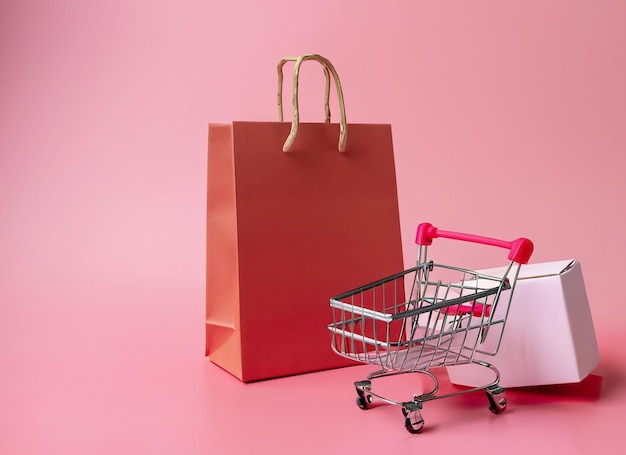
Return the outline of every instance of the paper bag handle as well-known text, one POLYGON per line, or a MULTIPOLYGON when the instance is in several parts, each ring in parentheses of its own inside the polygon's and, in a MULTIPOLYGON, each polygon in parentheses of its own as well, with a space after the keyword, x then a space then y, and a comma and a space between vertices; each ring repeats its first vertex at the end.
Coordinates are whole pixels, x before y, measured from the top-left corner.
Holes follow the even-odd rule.
POLYGON ((519 238, 510 242, 502 240, 486 237, 470 234, 441 230, 428 223, 421 223, 417 228, 416 243, 419 245, 432 245, 432 238, 447 238, 500 247, 510 250, 508 259, 520 264, 527 264, 534 249, 533 243, 529 239, 523 238, 519 238))
POLYGON ((287 152, 295 142, 299 126, 298 84, 300 67, 305 60, 312 60, 316 61, 322 65, 326 80, 325 97, 325 122, 329 124, 331 115, 329 106, 330 84, 330 75, 332 74, 337 91, 338 101, 340 112, 340 134, 338 146, 338 150, 342 153, 345 149, 347 140, 347 128, 344 99, 339 77, 332 63, 327 59, 317 54, 305 54, 298 57, 286 57, 282 59, 277 66, 278 78, 278 93, 277 91, 278 105, 279 121, 283 121, 282 93, 283 83, 283 66, 289 61, 294 61, 292 104, 292 124, 290 133, 285 142, 283 147, 283 151, 287 152))

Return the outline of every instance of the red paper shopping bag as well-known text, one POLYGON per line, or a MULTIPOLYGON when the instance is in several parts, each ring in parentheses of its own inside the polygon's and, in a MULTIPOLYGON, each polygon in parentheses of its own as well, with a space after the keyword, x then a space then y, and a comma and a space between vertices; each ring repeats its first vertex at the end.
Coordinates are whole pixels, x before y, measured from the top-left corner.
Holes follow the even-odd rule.
POLYGON ((246 382, 346 366, 349 361, 336 355, 330 348, 331 335, 326 326, 332 316, 328 302, 333 295, 402 270, 403 263, 391 129, 390 125, 346 124, 340 82, 332 65, 324 57, 309 54, 295 59, 287 58, 281 62, 295 60, 294 77, 294 120, 292 124, 280 122, 239 122, 209 125, 208 150, 206 352, 211 361, 246 382), (341 123, 299 123, 297 115, 297 80, 300 63, 309 59, 320 61, 329 82, 329 74, 334 78, 341 107, 341 123))

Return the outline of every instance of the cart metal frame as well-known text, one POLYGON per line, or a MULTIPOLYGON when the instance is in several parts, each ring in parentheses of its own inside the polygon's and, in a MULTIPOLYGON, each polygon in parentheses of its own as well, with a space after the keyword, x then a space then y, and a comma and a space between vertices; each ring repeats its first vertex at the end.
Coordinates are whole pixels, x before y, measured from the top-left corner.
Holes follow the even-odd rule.
POLYGON ((377 365, 380 369, 368 375, 367 379, 354 382, 357 395, 356 402, 361 409, 369 409, 375 398, 389 404, 401 406, 406 429, 412 433, 419 433, 425 424, 421 412, 425 402, 484 390, 489 401, 489 409, 496 414, 503 413, 507 404, 504 389, 499 385, 500 375, 495 365, 475 358, 476 353, 495 355, 498 351, 508 316, 513 293, 521 265, 527 263, 533 251, 533 243, 524 237, 510 242, 469 234, 440 230, 428 223, 421 223, 417 229, 418 259, 415 267, 330 298, 334 321, 328 327, 332 334, 331 346, 337 354, 361 363, 377 365), (510 263, 502 277, 491 276, 467 269, 436 263, 428 259, 428 248, 437 237, 454 239, 509 249, 510 263), (493 381, 478 387, 447 393, 439 393, 439 380, 431 370, 442 367, 469 364, 490 369, 495 375, 493 381), (430 391, 413 395, 412 399, 405 401, 392 400, 373 391, 372 380, 406 373, 419 373, 430 378, 433 385, 430 391))

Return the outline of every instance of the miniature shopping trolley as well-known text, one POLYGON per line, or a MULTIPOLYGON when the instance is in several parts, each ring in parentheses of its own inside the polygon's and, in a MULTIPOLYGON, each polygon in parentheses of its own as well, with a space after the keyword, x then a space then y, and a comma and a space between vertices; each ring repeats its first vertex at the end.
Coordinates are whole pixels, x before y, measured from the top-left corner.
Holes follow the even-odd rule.
POLYGON ((485 391, 490 404, 489 409, 496 414, 503 412, 507 402, 499 382, 500 376, 496 367, 475 357, 476 353, 493 355, 497 353, 504 330, 514 289, 520 266, 528 262, 533 250, 533 243, 524 237, 510 242, 475 235, 440 230, 427 223, 422 223, 417 230, 418 259, 415 267, 334 297, 330 301, 334 321, 328 327, 332 333, 332 348, 339 355, 363 363, 376 365, 382 369, 368 375, 366 380, 355 382, 357 406, 367 410, 376 398, 388 403, 401 406, 406 429, 413 434, 422 430, 424 423, 421 411, 424 402, 481 390, 485 391), (509 267, 501 278, 457 267, 442 265, 428 260, 427 253, 433 239, 441 237, 489 245, 508 249, 509 267), (439 394, 439 382, 432 370, 440 367, 471 364, 491 369, 495 378, 491 383, 465 390, 439 394), (372 380, 401 373, 422 373, 432 379, 433 389, 425 393, 416 394, 409 401, 396 401, 382 396, 372 391, 372 380))

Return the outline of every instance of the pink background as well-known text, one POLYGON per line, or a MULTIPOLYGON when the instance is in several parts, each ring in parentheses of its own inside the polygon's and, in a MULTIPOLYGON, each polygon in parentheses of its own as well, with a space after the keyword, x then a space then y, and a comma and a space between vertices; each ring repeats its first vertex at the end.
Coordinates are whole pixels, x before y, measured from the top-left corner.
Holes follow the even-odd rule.
MULTIPOLYGON (((0 9, 0 454, 138 453, 380 453, 449 452, 479 445, 481 453, 520 452, 588 453, 602 446, 606 453, 620 453, 625 407, 622 295, 626 183, 626 3, 620 0, 453 1, 449 2, 405 1, 157 1, 3 0, 0 9), (317 52, 331 59, 343 79, 349 121, 393 124, 406 263, 414 261, 413 235, 416 224, 427 220, 443 228, 508 238, 524 235, 536 242, 535 262, 577 257, 582 263, 602 360, 596 372, 605 379, 598 399, 597 376, 578 386, 511 391, 507 413, 493 417, 481 395, 433 403, 425 407, 426 430, 418 437, 405 433, 399 408, 388 406, 364 413, 355 406, 352 382, 371 370, 367 365, 243 386, 204 359, 204 249, 207 123, 234 120, 271 120, 275 118, 275 64, 281 56, 317 52)), ((303 71, 302 120, 321 120, 321 79, 318 71, 303 71)), ((442 244, 440 262, 453 262, 459 250, 442 244)), ((474 257, 475 267, 495 265, 487 253, 474 257)))

